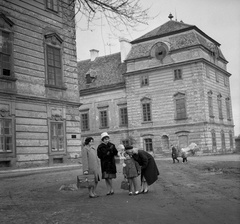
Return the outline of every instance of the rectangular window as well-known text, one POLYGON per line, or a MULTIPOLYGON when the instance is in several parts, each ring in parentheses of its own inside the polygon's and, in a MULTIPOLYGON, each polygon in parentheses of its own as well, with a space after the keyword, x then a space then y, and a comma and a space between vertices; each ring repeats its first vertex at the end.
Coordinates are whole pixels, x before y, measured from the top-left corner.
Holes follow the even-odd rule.
POLYGON ((210 117, 214 117, 213 112, 213 108, 212 97, 210 96, 208 96, 208 101, 209 111, 209 115, 210 117))
POLYGON ((107 128, 108 126, 108 121, 107 110, 103 110, 101 111, 100 112, 100 128, 107 128))
POLYGON ((175 69, 174 72, 174 80, 177 80, 182 79, 182 70, 180 69, 175 69))
POLYGON ((186 117, 186 111, 185 98, 178 98, 180 99, 176 99, 176 119, 185 119, 186 117))
POLYGON ((151 107, 150 103, 144 103, 142 104, 143 114, 143 121, 146 122, 151 121, 151 107))
POLYGON ((230 100, 228 97, 226 100, 226 105, 227 119, 230 120, 231 120, 231 116, 230 107, 230 100))
POLYGON ((149 79, 148 75, 144 75, 142 76, 141 77, 141 86, 148 86, 149 84, 149 79))
POLYGON ((63 122, 51 122, 51 126, 50 124, 51 130, 51 151, 54 152, 59 152, 64 151, 64 133, 63 122))
POLYGON ((206 66, 206 75, 209 79, 210 77, 210 71, 208 66, 206 66))
POLYGON ((233 135, 231 131, 230 130, 229 134, 230 148, 233 148, 233 135))
POLYGON ((12 120, 10 119, 0 119, 0 153, 3 152, 12 152, 13 150, 13 143, 12 126, 12 120))
POLYGON ((212 147, 215 148, 216 148, 217 144, 216 143, 216 136, 215 131, 213 131, 211 132, 212 136, 212 147))
POLYGON ((227 86, 228 86, 228 78, 225 74, 224 76, 224 85, 227 86))
POLYGON ((219 74, 216 70, 215 73, 216 82, 219 82, 219 74))
POLYGON ((87 112, 83 112, 85 113, 81 113, 81 130, 84 131, 89 130, 89 113, 87 112))
POLYGON ((219 115, 219 119, 223 119, 222 106, 222 101, 220 97, 218 97, 218 105, 219 115))
POLYGON ((153 151, 153 147, 152 140, 151 138, 146 138, 148 139, 144 139, 145 143, 145 147, 146 151, 151 152, 153 151))
POLYGON ((222 149, 225 149, 226 148, 225 143, 225 135, 223 131, 221 131, 221 137, 222 149))
POLYGON ((10 33, 3 31, 0 30, 0 76, 11 76, 11 48, 10 33))
POLYGON ((123 107, 125 108, 120 108, 119 113, 120 111, 120 116, 119 114, 120 118, 120 126, 127 126, 128 124, 128 120, 127 107, 123 107))
POLYGON ((47 9, 51 10, 55 12, 58 12, 58 0, 46 0, 46 5, 47 9))
POLYGON ((47 64, 48 80, 48 84, 61 87, 62 85, 62 75, 61 58, 61 52, 59 48, 56 48, 51 46, 47 46, 47 64))

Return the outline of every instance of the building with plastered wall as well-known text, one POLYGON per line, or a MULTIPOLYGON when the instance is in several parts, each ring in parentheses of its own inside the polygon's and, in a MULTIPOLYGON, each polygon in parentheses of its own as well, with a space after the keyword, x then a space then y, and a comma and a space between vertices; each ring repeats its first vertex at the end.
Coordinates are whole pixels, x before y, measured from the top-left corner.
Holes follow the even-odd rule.
POLYGON ((172 16, 170 14, 169 21, 137 39, 130 42, 123 39, 120 40, 122 48, 120 53, 78 62, 79 82, 82 107, 80 107, 81 118, 82 138, 90 135, 100 140, 100 133, 106 131, 110 134, 112 141, 117 145, 121 143, 130 143, 137 147, 155 153, 162 154, 170 152, 170 144, 175 144, 179 147, 185 147, 193 142, 197 143, 200 149, 199 153, 224 153, 231 152, 234 148, 234 136, 229 78, 232 75, 227 72, 227 62, 220 49, 220 44, 195 26, 172 20, 172 16))
POLYGON ((75 162, 80 155, 81 136, 79 110, 80 103, 77 70, 75 31, 75 23, 72 19, 74 14, 74 7, 70 5, 68 0, 57 1, 53 0, 24 1, 4 0, 0 2, 0 167, 15 167, 46 166, 61 163, 75 162))

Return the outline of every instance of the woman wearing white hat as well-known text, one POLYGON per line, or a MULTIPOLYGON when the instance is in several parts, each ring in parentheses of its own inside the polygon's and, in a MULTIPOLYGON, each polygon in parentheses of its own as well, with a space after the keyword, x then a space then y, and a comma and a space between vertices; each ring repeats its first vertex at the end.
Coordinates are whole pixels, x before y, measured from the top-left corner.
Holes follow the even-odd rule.
POLYGON ((110 138, 107 132, 103 132, 101 135, 101 137, 102 143, 98 146, 97 150, 97 154, 100 160, 101 164, 102 175, 102 179, 105 179, 105 182, 108 190, 107 195, 111 195, 115 193, 114 192, 112 184, 112 179, 115 178, 116 178, 116 173, 117 171, 115 161, 114 155, 115 157, 118 153, 118 152, 114 144, 110 142, 110 138))

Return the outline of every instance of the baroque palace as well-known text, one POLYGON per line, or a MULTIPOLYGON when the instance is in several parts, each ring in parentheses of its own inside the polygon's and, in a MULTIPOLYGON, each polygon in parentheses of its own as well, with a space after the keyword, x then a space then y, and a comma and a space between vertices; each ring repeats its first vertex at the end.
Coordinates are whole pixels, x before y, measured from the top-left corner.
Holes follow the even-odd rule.
POLYGON ((210 37, 194 25, 190 25, 183 22, 174 21, 170 13, 169 21, 146 34, 130 42, 124 38, 120 39, 121 53, 98 57, 98 51, 94 49, 90 50, 90 59, 78 62, 78 68, 80 92, 80 112, 82 136, 82 140, 88 136, 94 137, 97 145, 100 141, 101 132, 108 132, 114 144, 132 144, 136 147, 146 150, 155 154, 165 154, 170 152, 170 145, 174 144, 179 147, 185 147, 194 141, 200 148, 199 154, 217 154, 231 152, 235 147, 229 79, 231 75, 227 71, 227 61, 221 51, 219 43, 210 37))
POLYGON ((75 33, 75 24, 73 19, 74 13, 74 7, 70 5, 68 0, 37 0, 33 1, 23 0, 19 1, 13 0, 1 0, 0 3, 0 167, 15 167, 46 166, 61 163, 74 162, 79 156, 81 140, 81 136, 79 110, 80 103, 78 82, 75 33))

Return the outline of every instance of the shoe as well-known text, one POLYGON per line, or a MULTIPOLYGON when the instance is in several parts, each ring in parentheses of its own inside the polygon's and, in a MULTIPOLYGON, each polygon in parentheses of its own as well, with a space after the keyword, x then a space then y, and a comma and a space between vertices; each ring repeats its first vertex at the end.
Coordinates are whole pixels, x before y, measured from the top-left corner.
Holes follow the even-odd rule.
POLYGON ((143 193, 143 194, 147 194, 148 192, 148 190, 144 190, 143 193))
POLYGON ((113 195, 114 193, 114 191, 111 191, 110 194, 113 195))
POLYGON ((89 198, 97 198, 99 196, 92 195, 94 196, 90 195, 89 194, 89 198))
POLYGON ((132 196, 134 194, 131 192, 129 192, 129 196, 132 196))
POLYGON ((107 196, 111 195, 111 192, 109 192, 106 194, 107 196))
POLYGON ((142 190, 138 193, 141 194, 145 193, 144 192, 144 190, 142 190))
POLYGON ((94 195, 95 197, 99 197, 99 195, 94 195))
POLYGON ((141 192, 137 191, 133 194, 135 195, 139 195, 140 193, 141 192))

